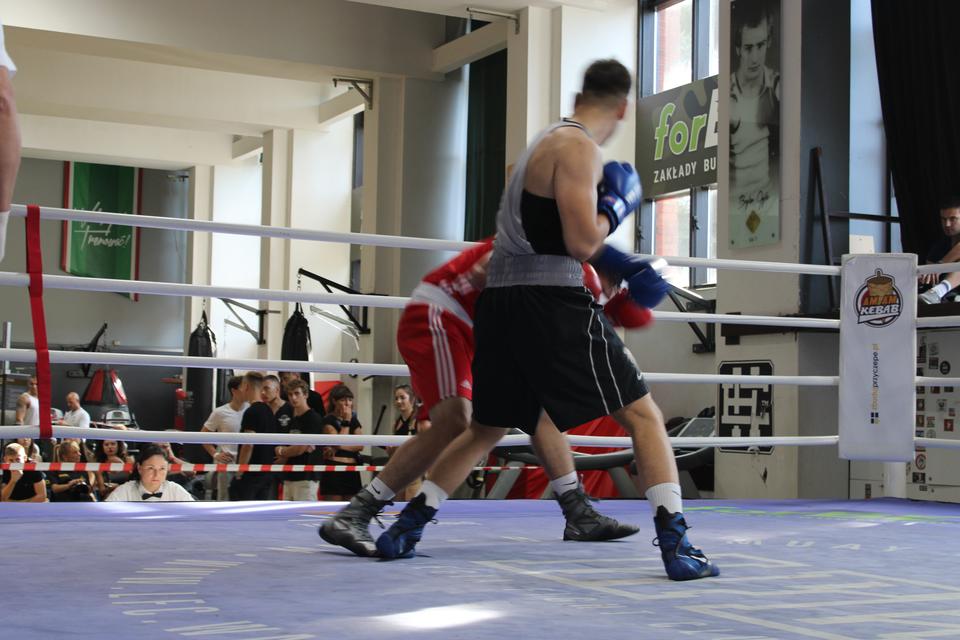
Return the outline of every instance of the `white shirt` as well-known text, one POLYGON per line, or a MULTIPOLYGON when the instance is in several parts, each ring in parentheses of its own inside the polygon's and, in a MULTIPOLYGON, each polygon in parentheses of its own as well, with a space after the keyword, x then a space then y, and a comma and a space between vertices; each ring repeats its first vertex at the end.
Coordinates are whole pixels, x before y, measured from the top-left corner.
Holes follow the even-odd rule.
MULTIPOLYGON (((227 433, 239 433, 241 429, 241 425, 242 415, 249 405, 248 403, 244 403, 240 410, 234 410, 228 403, 215 408, 203 426, 204 430, 212 432, 227 433)), ((238 445, 234 444, 223 444, 221 445, 216 445, 217 452, 225 452, 231 454, 236 458, 238 454, 238 445)))
POLYGON ((40 422, 39 417, 39 403, 38 398, 29 394, 25 394, 29 400, 29 405, 25 410, 23 421, 24 426, 39 426, 40 422))
POLYGON ((170 481, 164 481, 158 490, 162 497, 151 497, 144 501, 141 495, 148 492, 138 480, 131 480, 119 486, 107 497, 106 501, 140 502, 138 501, 166 502, 194 501, 194 497, 179 485, 170 481))
POLYGON ((17 68, 8 54, 5 48, 5 44, 3 32, 3 25, 1 20, 0 22, 0 65, 7 68, 11 78, 15 75, 17 68))
POLYGON ((64 425, 76 427, 89 428, 91 419, 89 413, 87 412, 81 407, 76 410, 66 412, 62 419, 64 425))

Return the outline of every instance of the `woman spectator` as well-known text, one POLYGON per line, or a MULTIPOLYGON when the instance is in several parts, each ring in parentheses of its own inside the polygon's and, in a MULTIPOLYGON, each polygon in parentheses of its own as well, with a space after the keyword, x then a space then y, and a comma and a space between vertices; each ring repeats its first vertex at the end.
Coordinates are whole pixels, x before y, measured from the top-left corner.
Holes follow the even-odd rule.
MULTIPOLYGON (((330 391, 326 417, 323 420, 323 434, 362 434, 362 427, 354 414, 353 407, 354 395, 346 385, 338 385, 330 391)), ((360 475, 358 471, 343 471, 339 472, 325 472, 322 477, 321 490, 326 500, 336 501, 349 500, 361 487, 360 475)), ((323 456, 328 464, 345 465, 359 465, 362 445, 338 445, 324 448, 323 456)))
POLYGON ((129 481, 116 488, 107 499, 107 501, 124 501, 128 502, 145 501, 194 501, 193 497, 179 485, 166 479, 169 463, 162 447, 150 443, 140 450, 134 472, 129 481))
MULTIPOLYGON (((111 440, 104 440, 99 442, 95 449, 94 461, 100 463, 109 463, 132 464, 134 459, 127 454, 126 442, 111 440)), ((100 499, 104 500, 118 486, 130 480, 130 473, 126 471, 113 471, 101 472, 97 471, 96 476, 96 484, 100 499)))
POLYGON ((16 438, 16 443, 21 445, 25 452, 28 462, 38 463, 43 462, 42 456, 39 447, 33 442, 32 438, 16 438))
MULTIPOLYGON (((2 486, 0 486, 0 501, 7 502, 47 502, 47 493, 44 473, 38 471, 4 470, 2 474, 2 486)), ((4 463, 27 463, 27 457, 24 449, 19 443, 11 443, 5 447, 3 458, 4 463)))
MULTIPOLYGON (((394 388, 394 403, 397 414, 393 427, 393 435, 404 435, 415 436, 419 431, 426 430, 430 425, 429 418, 422 418, 418 415, 421 404, 419 400, 414 394, 410 385, 402 384, 394 388)), ((398 492, 395 499, 399 501, 407 501, 418 493, 421 485, 421 479, 417 479, 406 487, 398 492)), ((397 447, 391 447, 387 449, 388 455, 392 455, 397 447)))

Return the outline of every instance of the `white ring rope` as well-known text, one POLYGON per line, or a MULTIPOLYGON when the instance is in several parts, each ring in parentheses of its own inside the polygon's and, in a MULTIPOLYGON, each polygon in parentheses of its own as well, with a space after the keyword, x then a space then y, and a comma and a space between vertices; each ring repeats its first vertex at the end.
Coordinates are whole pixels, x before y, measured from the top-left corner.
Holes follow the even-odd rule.
MULTIPOLYGON (((407 249, 461 251, 478 243, 471 242, 395 236, 361 233, 331 232, 307 229, 228 223, 201 220, 78 210, 50 207, 40 207, 41 219, 68 221, 81 221, 105 224, 183 231, 219 233, 286 239, 294 239, 407 249)), ((840 276, 840 267, 829 265, 817 265, 776 262, 721 259, 669 257, 669 264, 676 266, 713 268, 733 270, 840 276)), ((11 208, 11 216, 26 217, 26 205, 14 204, 11 208)), ((654 258, 658 256, 644 256, 654 258)))
POLYGON ((915 447, 947 449, 960 449, 960 440, 936 438, 917 437, 914 440, 915 447))
MULTIPOLYGON (((106 430, 53 425, 53 436, 57 438, 75 438, 117 440, 137 442, 168 442, 200 444, 312 445, 316 446, 355 445, 387 447, 397 447, 413 436, 332 434, 326 435, 300 434, 237 433, 233 434, 208 432, 129 430, 106 430)), ((838 436, 795 436, 791 437, 695 437, 669 438, 674 447, 695 448, 713 446, 762 447, 778 445, 787 446, 826 446, 838 444, 838 436)), ((589 436, 567 435, 570 446, 632 449, 632 439, 624 436, 589 436)), ((0 427, 5 438, 28 438, 39 439, 39 427, 23 426, 0 427)), ((503 447, 530 446, 530 436, 523 434, 503 436, 497 446, 503 447)))
MULTIPOLYGON (((80 277, 43 274, 43 288, 48 289, 173 296, 188 296, 218 298, 224 297, 248 300, 326 304, 402 309, 410 301, 409 297, 337 293, 291 291, 287 290, 213 286, 151 281, 80 277)), ((718 314, 654 311, 653 315, 657 320, 669 322, 699 322, 709 324, 754 325, 839 330, 840 320, 810 318, 729 314, 718 314)), ((0 272, 0 286, 12 286, 26 288, 29 284, 29 277, 26 273, 0 272)))
MULTIPOLYGON (((137 280, 129 280, 52 275, 43 274, 43 287, 47 289, 118 293, 124 294, 129 293, 170 296, 186 296, 298 303, 330 304, 402 309, 409 301, 408 297, 337 293, 295 291, 287 290, 212 286, 137 280)), ((24 273, 0 272, 0 286, 19 286, 25 288, 29 285, 29 276, 24 273)))
POLYGON ((933 274, 937 274, 960 271, 960 262, 954 262, 956 263, 936 264, 931 264, 918 266, 917 271, 918 275, 933 274))
MULTIPOLYGON (((220 369, 285 371, 404 377, 410 375, 406 365, 367 363, 317 362, 306 361, 215 358, 194 356, 65 351, 50 350, 50 363, 65 364, 85 364, 178 367, 209 369, 220 369)), ((663 373, 644 373, 644 377, 648 382, 697 383, 786 384, 812 386, 835 386, 839 384, 838 376, 787 376, 741 375, 663 373)), ((4 360, 16 362, 36 362, 36 352, 28 349, 0 349, 0 361, 4 360)))
POLYGON ((940 316, 938 317, 932 317, 918 318, 916 322, 917 328, 934 328, 953 327, 960 326, 960 316, 940 316))

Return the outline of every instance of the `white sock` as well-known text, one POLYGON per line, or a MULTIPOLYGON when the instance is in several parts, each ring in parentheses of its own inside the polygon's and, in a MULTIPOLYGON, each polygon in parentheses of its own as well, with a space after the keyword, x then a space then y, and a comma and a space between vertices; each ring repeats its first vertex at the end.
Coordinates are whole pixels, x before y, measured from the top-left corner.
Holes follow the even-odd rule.
POLYGON ((426 505, 435 509, 439 507, 448 497, 447 493, 441 488, 430 480, 425 480, 422 484, 420 494, 425 495, 426 505))
POLYGON ((951 290, 950 285, 946 282, 941 282, 932 289, 941 299, 948 294, 951 290))
POLYGON ((550 485, 555 495, 560 496, 569 491, 575 489, 579 486, 579 479, 575 470, 569 473, 550 481, 550 485))
POLYGON ((0 260, 3 259, 5 251, 5 244, 7 224, 10 215, 10 211, 0 212, 0 260))
POLYGON ((393 498, 397 494, 378 477, 376 477, 367 485, 366 489, 378 500, 387 501, 393 498))
POLYGON ((653 514, 656 515, 658 506, 663 506, 670 513, 682 513, 682 502, 680 485, 676 483, 662 483, 650 487, 646 490, 645 495, 650 504, 653 514))

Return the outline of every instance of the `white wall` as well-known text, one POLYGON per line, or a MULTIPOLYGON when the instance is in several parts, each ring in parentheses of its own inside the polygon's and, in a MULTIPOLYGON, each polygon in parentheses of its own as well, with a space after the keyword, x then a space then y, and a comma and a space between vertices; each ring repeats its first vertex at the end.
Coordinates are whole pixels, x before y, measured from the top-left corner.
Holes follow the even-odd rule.
MULTIPOLYGON (((347 118, 330 127, 327 132, 294 131, 291 195, 291 226, 295 227, 349 233, 351 221, 353 120, 347 118)), ((349 286, 350 262, 350 246, 342 243, 320 243, 295 240, 290 245, 290 281, 287 288, 296 288, 296 269, 302 268, 349 286)), ((310 324, 314 361, 340 361, 359 356, 355 349, 350 355, 341 353, 341 330, 305 309, 310 324)), ((303 290, 324 291, 319 283, 304 278, 303 290)), ((320 305, 323 309, 345 319, 341 310, 336 305, 320 305)), ((313 379, 340 379, 337 374, 316 374, 313 379)), ((293 310, 293 305, 286 305, 285 320, 293 310)))
MULTIPOLYGON (((110 345, 125 348, 173 349, 180 352, 183 347, 182 328, 184 308, 183 298, 163 296, 142 296, 137 303, 120 294, 53 290, 48 288, 43 295, 49 343, 54 344, 87 344, 104 321, 109 324, 107 336, 110 345)), ((186 245, 183 233, 143 229, 141 236, 141 280, 183 282, 186 245)), ((25 159, 22 163, 14 193, 14 201, 55 207, 62 206, 63 188, 63 162, 25 159)), ((186 183, 168 180, 167 171, 148 171, 144 174, 143 209, 144 214, 184 218, 186 203, 186 183)), ((27 289, 18 290, 4 287, 0 294, 0 319, 13 321, 13 340, 18 343, 32 342, 33 336, 27 289)), ((24 222, 23 218, 13 218, 8 225, 6 254, 0 266, 4 270, 20 272, 25 271, 24 222)), ((61 222, 41 222, 44 273, 64 275, 60 268, 61 222)))
MULTIPOLYGON (((248 158, 231 164, 214 167, 213 190, 213 221, 249 224, 260 224, 261 182, 261 168, 258 156, 254 155, 248 158)), ((215 286, 229 286, 257 288, 259 284, 260 260, 260 242, 258 238, 238 235, 212 234, 211 284, 215 286)), ((257 358, 257 347, 255 339, 244 331, 226 324, 225 319, 237 320, 220 300, 213 300, 208 314, 211 326, 218 338, 218 356, 234 358, 257 358)), ((256 330, 258 323, 256 316, 249 312, 237 310, 247 323, 256 330)), ((256 301, 240 300, 245 304, 256 307, 256 301)))

